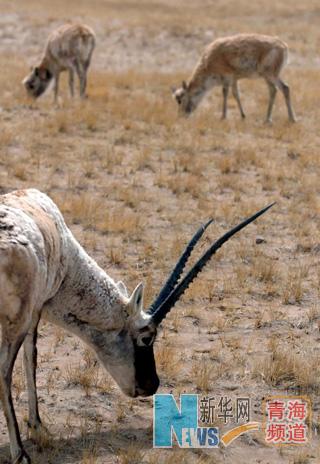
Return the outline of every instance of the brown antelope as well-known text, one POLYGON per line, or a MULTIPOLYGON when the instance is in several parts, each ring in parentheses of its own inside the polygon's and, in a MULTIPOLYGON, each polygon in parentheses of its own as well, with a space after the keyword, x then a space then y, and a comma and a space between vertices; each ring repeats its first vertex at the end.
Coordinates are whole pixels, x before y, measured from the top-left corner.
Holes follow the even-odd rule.
POLYGON ((238 105, 241 117, 246 118, 240 99, 238 88, 238 79, 260 77, 265 79, 269 89, 269 102, 266 119, 268 123, 272 121, 272 111, 277 90, 278 88, 283 93, 287 107, 289 119, 292 123, 296 120, 291 103, 289 86, 280 79, 280 72, 287 62, 288 50, 287 45, 277 37, 255 34, 239 34, 232 36, 215 40, 206 48, 187 83, 183 81, 182 87, 177 90, 173 89, 173 95, 177 102, 181 113, 187 115, 194 111, 207 91, 216 85, 222 85, 223 93, 223 102, 222 119, 227 118, 227 99, 230 86, 234 97, 238 105))
POLYGON ((84 99, 87 82, 87 74, 95 44, 95 35, 92 29, 85 25, 79 24, 74 25, 68 24, 60 27, 49 35, 44 54, 41 61, 23 81, 23 83, 29 95, 36 98, 44 93, 52 79, 54 79, 54 101, 57 103, 59 83, 59 76, 62 71, 68 70, 69 74, 69 87, 71 96, 74 97, 74 72, 78 75, 80 86, 80 96, 84 99))
POLYGON ((101 362, 125 394, 131 397, 152 395, 156 392, 159 384, 154 358, 153 347, 159 325, 190 284, 198 275, 216 251, 232 236, 268 210, 272 205, 261 210, 226 233, 208 249, 185 276, 180 279, 191 252, 212 220, 201 226, 186 248, 168 279, 150 307, 145 311, 143 305, 143 285, 139 284, 129 298, 123 282, 117 283, 103 271, 78 243, 66 225, 59 210, 49 197, 35 189, 15 191, 0 197, 0 322, 2 326, 2 340, 0 354, 0 395, 9 432, 12 464, 31 462, 22 444, 11 395, 12 372, 17 353, 24 343, 24 356, 29 402, 29 426, 32 432, 39 432, 41 428, 36 389, 37 329, 40 317, 59 325, 80 337, 94 351, 101 362))

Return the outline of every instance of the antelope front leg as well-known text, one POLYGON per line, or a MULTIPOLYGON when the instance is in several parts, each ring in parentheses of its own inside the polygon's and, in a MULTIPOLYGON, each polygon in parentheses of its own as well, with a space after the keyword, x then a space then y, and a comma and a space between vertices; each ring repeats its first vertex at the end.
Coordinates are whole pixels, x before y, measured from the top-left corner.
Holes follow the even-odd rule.
POLYGON ((69 85, 70 95, 72 99, 74 96, 74 71, 73 69, 69 69, 69 85))
POLYGON ((80 96, 82 99, 86 98, 86 92, 87 80, 86 71, 84 70, 81 78, 80 79, 80 96))
POLYGON ((223 105, 222 118, 220 119, 226 119, 227 115, 227 101, 229 90, 229 82, 224 82, 223 85, 223 105))
POLYGON ((266 82, 267 82, 269 89, 269 102, 268 106, 266 119, 266 123, 271 123, 272 121, 272 111, 276 95, 277 91, 277 89, 273 82, 267 80, 266 82))
POLYGON ((86 72, 86 70, 84 67, 81 63, 77 62, 76 65, 76 70, 78 75, 80 86, 80 98, 83 99, 87 96, 85 94, 87 82, 86 72))
POLYGON ((18 425, 13 405, 11 392, 12 378, 12 372, 17 354, 25 336, 25 333, 22 334, 16 333, 11 336, 8 327, 3 326, 2 331, 2 336, 3 338, 0 353, 0 397, 3 407, 9 433, 10 443, 10 448, 12 460, 12 464, 30 464, 31 462, 29 457, 23 448, 18 425))
POLYGON ((290 89, 288 85, 279 78, 275 81, 275 85, 280 89, 284 96, 287 108, 289 120, 291 122, 296 122, 296 119, 294 111, 291 104, 290 89))
POLYGON ((238 106, 241 116, 242 119, 245 119, 246 116, 245 115, 241 102, 239 94, 239 92, 237 80, 234 80, 233 84, 232 85, 232 92, 235 99, 238 105, 238 106))
POLYGON ((29 420, 28 425, 30 429, 32 438, 36 441, 39 434, 41 432, 42 426, 38 408, 38 404, 36 384, 37 353, 37 331, 39 320, 38 315, 35 322, 34 322, 29 330, 24 342, 24 360, 27 382, 28 394, 29 416, 29 420))
POLYGON ((58 100, 59 81, 59 73, 57 73, 54 77, 54 103, 57 104, 58 100))

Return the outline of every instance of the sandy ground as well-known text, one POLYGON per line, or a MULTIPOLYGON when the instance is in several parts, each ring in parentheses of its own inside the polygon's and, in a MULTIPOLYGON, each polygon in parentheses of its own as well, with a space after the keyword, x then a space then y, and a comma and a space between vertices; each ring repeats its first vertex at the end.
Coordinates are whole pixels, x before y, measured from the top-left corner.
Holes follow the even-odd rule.
MULTIPOLYGON (((40 327, 38 382, 41 415, 51 434, 44 438, 42 453, 26 438, 27 402, 21 357, 17 359, 14 383, 15 405, 25 443, 34 463, 130 464, 141 463, 262 463, 320 463, 319 430, 319 252, 320 248, 319 143, 319 25, 320 9, 317 1, 309 0, 300 5, 283 2, 213 1, 87 2, 7 1, 0 0, 0 119, 0 192, 5 192, 18 188, 36 187, 46 192, 57 202, 77 239, 112 277, 123 280, 131 291, 140 280, 146 283, 146 306, 152 299, 186 243, 200 223, 213 216, 214 222, 199 249, 198 254, 217 236, 249 214, 275 200, 275 208, 228 243, 196 281, 164 323, 155 346, 161 385, 159 392, 173 392, 176 397, 183 392, 220 397, 251 397, 252 419, 262 422, 262 399, 271 395, 308 395, 312 402, 312 437, 307 446, 283 447, 267 446, 262 433, 246 434, 227 447, 214 450, 158 450, 152 448, 152 399, 127 400, 79 340, 46 322, 40 327), (229 97, 229 120, 221 121, 221 89, 215 89, 190 120, 179 119, 169 88, 187 78, 205 44, 218 36, 247 31, 277 34, 290 45, 290 62, 283 74, 290 86, 299 122, 289 125, 282 96, 277 95, 273 126, 263 125, 269 91, 262 81, 244 81, 240 83, 247 120, 240 121, 235 101, 229 97), (68 98, 66 81, 62 79, 59 108, 53 107, 51 90, 33 105, 26 97, 20 82, 40 55, 49 31, 68 20, 87 22, 97 32, 97 46, 89 76, 88 101, 72 101, 68 98)), ((0 464, 8 461, 9 452, 7 429, 0 411, 0 464)), ((229 429, 217 421, 222 430, 229 429)))

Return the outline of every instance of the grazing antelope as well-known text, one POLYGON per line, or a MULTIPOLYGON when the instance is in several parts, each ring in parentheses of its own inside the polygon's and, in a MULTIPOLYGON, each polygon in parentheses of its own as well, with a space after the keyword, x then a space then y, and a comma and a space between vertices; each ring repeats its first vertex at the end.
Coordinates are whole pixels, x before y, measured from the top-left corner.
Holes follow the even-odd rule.
POLYGON ((230 86, 240 111, 241 117, 245 118, 238 90, 238 80, 244 78, 261 77, 265 79, 269 89, 269 103, 267 111, 266 122, 272 122, 272 111, 277 90, 280 89, 284 96, 290 121, 294 123, 295 117, 291 103, 289 86, 280 79, 279 75, 287 60, 288 48, 286 44, 277 37, 255 34, 239 34, 237 35, 218 39, 214 41, 207 47, 195 68, 188 83, 183 82, 182 87, 177 90, 173 89, 173 97, 177 100, 181 114, 189 114, 196 109, 206 92, 216 85, 222 85, 223 93, 223 104, 222 119, 227 118, 227 99, 230 86))
POLYGON ((23 447, 13 406, 11 393, 12 373, 15 360, 20 347, 24 343, 24 356, 29 402, 29 426, 34 432, 42 428, 38 408, 36 388, 37 329, 40 317, 59 325, 78 336, 92 348, 103 365, 126 395, 131 397, 152 395, 156 392, 159 384, 154 357, 153 348, 158 326, 213 255, 228 239, 268 210, 272 205, 261 210, 225 234, 209 248, 185 276, 181 279, 182 272, 194 247, 212 221, 208 222, 199 229, 186 248, 159 294, 146 312, 143 307, 143 285, 139 284, 129 297, 123 282, 116 283, 85 252, 66 225, 59 210, 49 197, 35 189, 15 191, 0 197, 0 322, 2 326, 2 341, 0 355, 0 395, 9 431, 12 463, 31 463, 23 447))
POLYGON ((54 101, 57 103, 60 72, 68 70, 69 74, 69 86, 71 97, 74 97, 74 72, 78 75, 80 86, 80 97, 84 99, 87 82, 87 72, 95 45, 95 35, 92 29, 85 25, 81 24, 72 25, 68 24, 60 27, 49 35, 44 54, 41 61, 23 81, 24 86, 30 96, 37 98, 44 93, 52 79, 54 79, 54 101))

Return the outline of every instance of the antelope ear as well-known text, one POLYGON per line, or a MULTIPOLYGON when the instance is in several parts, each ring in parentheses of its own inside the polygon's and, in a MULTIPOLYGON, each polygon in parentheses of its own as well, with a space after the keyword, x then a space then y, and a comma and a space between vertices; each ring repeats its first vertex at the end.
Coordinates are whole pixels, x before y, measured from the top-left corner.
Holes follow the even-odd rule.
POLYGON ((182 81, 182 88, 185 90, 187 90, 187 85, 185 81, 182 81))
POLYGON ((137 314, 141 312, 143 308, 143 299, 144 287, 143 283, 139 283, 133 292, 130 298, 128 306, 130 309, 131 315, 135 316, 137 314))
POLYGON ((177 89, 175 88, 177 87, 171 86, 171 89, 170 87, 172 95, 174 95, 177 89))
POLYGON ((122 281, 118 281, 117 284, 116 284, 119 290, 124 296, 128 298, 129 297, 128 292, 128 291, 125 285, 122 281))

